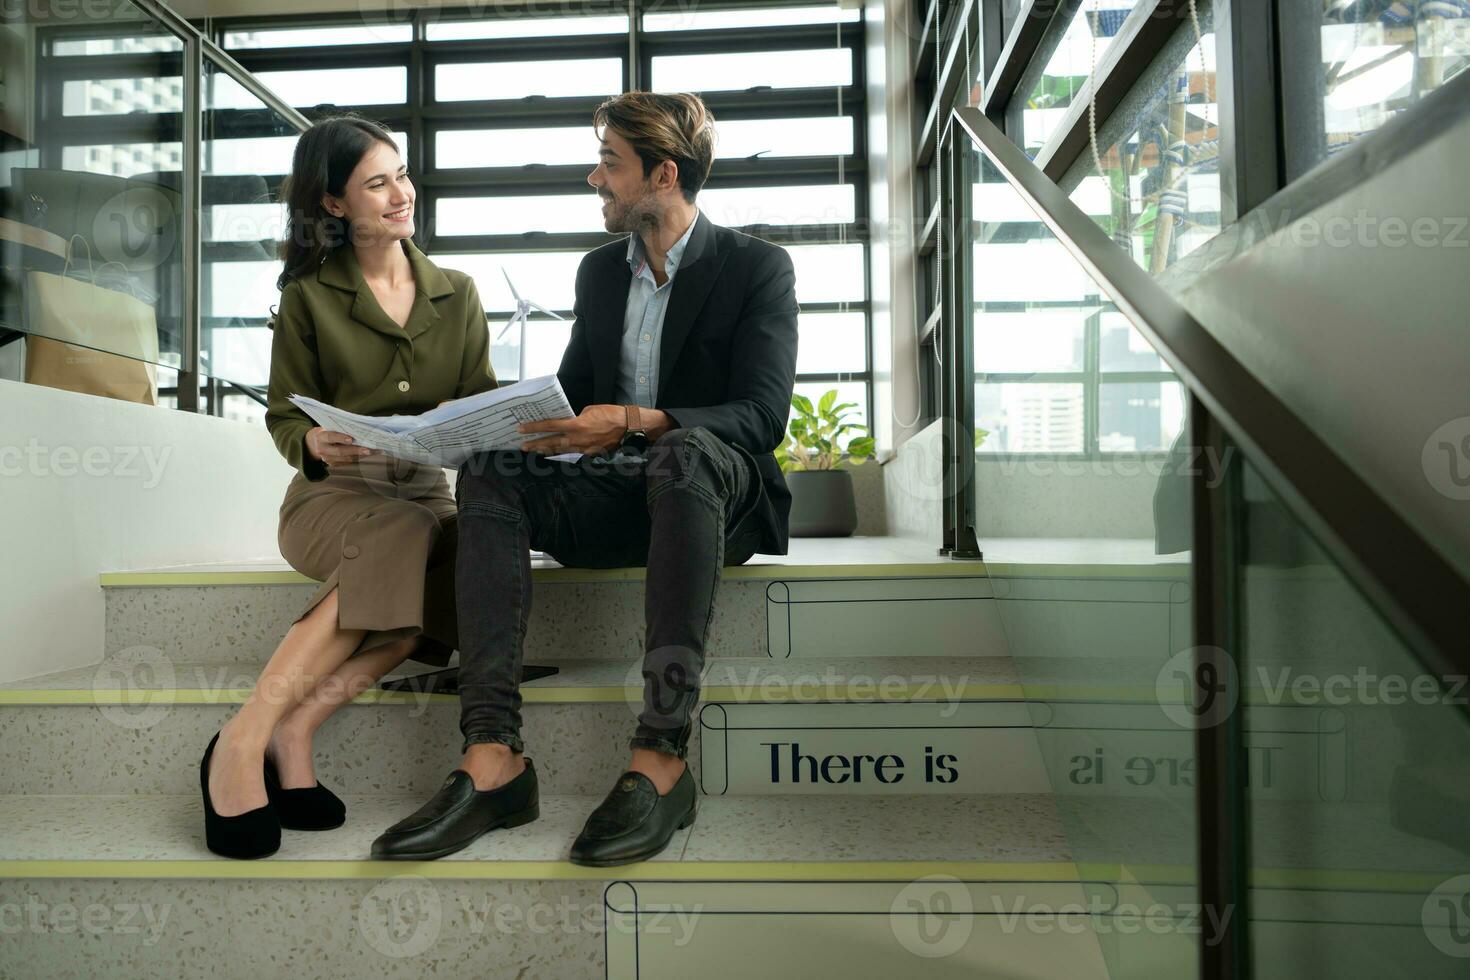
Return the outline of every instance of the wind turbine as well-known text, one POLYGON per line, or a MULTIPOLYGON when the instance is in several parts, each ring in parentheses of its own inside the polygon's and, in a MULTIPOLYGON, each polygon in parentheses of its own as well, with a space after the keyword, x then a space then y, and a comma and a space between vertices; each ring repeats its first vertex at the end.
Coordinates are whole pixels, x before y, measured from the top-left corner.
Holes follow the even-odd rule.
POLYGON ((502 273, 516 302, 516 310, 496 339, 501 341, 510 328, 520 323, 520 341, 518 355, 518 381, 526 380, 526 330, 529 315, 533 310, 547 315, 557 320, 565 319, 556 313, 538 304, 522 298, 514 286, 506 270, 502 266, 502 273))

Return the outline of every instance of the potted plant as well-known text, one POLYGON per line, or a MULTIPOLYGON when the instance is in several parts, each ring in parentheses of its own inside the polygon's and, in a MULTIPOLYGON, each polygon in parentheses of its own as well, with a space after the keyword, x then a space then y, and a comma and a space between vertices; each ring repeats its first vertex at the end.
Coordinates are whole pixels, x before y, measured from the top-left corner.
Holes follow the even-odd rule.
POLYGON ((845 462, 857 465, 874 456, 874 439, 869 435, 851 436, 844 451, 839 445, 840 438, 849 433, 866 432, 866 426, 846 421, 855 403, 836 404, 838 391, 832 388, 822 396, 815 407, 807 397, 797 394, 791 400, 797 415, 790 421, 787 434, 776 454, 792 496, 789 534, 798 537, 851 536, 857 525, 856 506, 850 472, 843 468, 845 462))

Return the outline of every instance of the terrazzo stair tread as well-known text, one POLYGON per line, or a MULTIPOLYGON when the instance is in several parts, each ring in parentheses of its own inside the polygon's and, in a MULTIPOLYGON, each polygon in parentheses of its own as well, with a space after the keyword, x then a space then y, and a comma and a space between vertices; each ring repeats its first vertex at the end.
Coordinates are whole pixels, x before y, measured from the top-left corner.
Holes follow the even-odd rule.
MULTIPOLYGON (((785 659, 732 657, 706 660, 702 683, 704 699, 753 701, 802 699, 936 699, 949 696, 976 698, 1018 696, 1016 671, 1007 657, 841 657, 785 659)), ((114 657, 100 663, 0 684, 0 703, 54 704, 126 703, 148 697, 149 692, 171 692, 178 703, 243 703, 261 668, 251 663, 182 662, 114 657)), ((521 690, 524 703, 624 700, 642 692, 641 658, 631 657, 626 662, 605 660, 568 660, 557 663, 558 673, 524 683, 521 690)), ((415 705, 428 698, 453 702, 456 696, 387 692, 376 688, 357 697, 356 704, 415 705)), ((420 665, 388 676, 401 677, 425 672, 420 665)))
MULTIPOLYGON (((715 876, 740 866, 776 865, 769 877, 779 881, 780 866, 843 863, 1043 865, 1055 872, 1071 860, 1055 809, 1044 793, 1003 797, 783 798, 701 797, 695 824, 677 833, 666 850, 643 865, 601 870, 577 868, 565 859, 571 843, 602 795, 542 795, 541 818, 524 827, 488 833, 460 852, 429 863, 374 862, 369 858, 372 839, 423 803, 422 797, 346 795, 348 822, 335 832, 283 832, 281 850, 260 862, 238 862, 212 855, 203 845, 201 802, 196 795, 103 796, 0 796, 0 877, 65 877, 87 874, 85 865, 96 862, 208 862, 243 874, 265 862, 301 862, 301 876, 312 876, 315 862, 375 866, 385 875, 432 866, 434 873, 495 877, 501 864, 507 876, 544 878, 573 877, 628 878, 633 871, 648 879, 673 875, 670 865, 700 865, 680 872, 679 877, 715 876)), ((108 867, 98 873, 150 876, 147 867, 108 867)), ((351 868, 324 865, 316 870, 333 877, 351 875, 351 868)))
MULTIPOLYGON (((202 800, 196 795, 72 796, 0 796, 0 862, 20 860, 75 861, 129 860, 134 861, 226 860, 208 851, 203 844, 202 800)), ((541 795, 539 818, 524 827, 487 833, 461 851, 438 860, 448 862, 561 861, 586 818, 602 797, 591 795, 541 795)), ((281 849, 271 858, 307 861, 344 861, 368 859, 372 841, 383 831, 424 804, 425 797, 346 795, 347 823, 331 832, 283 831, 281 849)), ((652 860, 676 860, 690 830, 679 831, 667 851, 652 860)))

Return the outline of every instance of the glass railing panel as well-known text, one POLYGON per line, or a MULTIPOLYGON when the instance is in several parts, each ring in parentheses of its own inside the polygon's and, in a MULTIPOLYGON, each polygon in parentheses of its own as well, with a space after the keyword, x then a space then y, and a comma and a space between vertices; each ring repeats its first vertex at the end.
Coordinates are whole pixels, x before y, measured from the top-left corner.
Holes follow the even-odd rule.
POLYGON ((1051 796, 1090 906, 1086 918, 1112 978, 1192 977, 1198 970, 1194 729, 1180 708, 1184 689, 1173 669, 1190 658, 1193 588, 1190 562, 1190 482, 1172 471, 1166 451, 1185 426, 1185 392, 1099 286, 981 152, 969 154, 971 305, 977 438, 975 474, 977 528, 1005 646, 1026 701, 1051 796))
POLYGON ((0 372, 8 378, 148 404, 166 403, 184 347, 184 259, 182 245, 182 41, 130 3, 121 0, 100 14, 62 28, 41 21, 8 23, 3 69, 9 106, 28 106, 29 112, 0 112, 0 269, 0 372))
POLYGON ((1241 641, 1231 656, 1239 676, 1249 775, 1247 802, 1250 974, 1264 980, 1310 976, 1371 980, 1389 976, 1464 977, 1470 960, 1470 825, 1465 818, 1470 797, 1470 722, 1466 676, 1436 675, 1423 667, 1247 464, 1238 497, 1240 566, 1235 570, 1241 641))
MULTIPOLYGON (((268 384, 271 334, 266 322, 280 295, 275 282, 282 268, 276 245, 285 235, 285 210, 278 194, 299 132, 294 122, 259 99, 206 56, 201 77, 202 134, 201 145, 201 373, 238 384, 262 387, 268 384)), ((225 401, 231 415, 263 421, 264 408, 246 397, 230 397, 225 401)))

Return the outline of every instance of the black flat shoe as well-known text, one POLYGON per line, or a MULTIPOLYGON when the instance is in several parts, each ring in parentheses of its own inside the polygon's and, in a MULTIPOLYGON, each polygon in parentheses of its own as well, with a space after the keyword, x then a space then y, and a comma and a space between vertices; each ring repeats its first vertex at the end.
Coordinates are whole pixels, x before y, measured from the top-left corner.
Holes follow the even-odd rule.
POLYGON ((268 755, 264 763, 265 785, 271 804, 275 807, 280 825, 284 829, 311 831, 323 831, 337 828, 345 824, 345 805, 342 800, 320 783, 304 788, 285 788, 281 786, 278 770, 268 755))
POLYGON ((454 769, 434 796, 415 813, 393 825, 372 843, 372 858, 392 860, 430 860, 461 850, 487 831, 525 825, 539 817, 539 798, 537 778, 532 760, 527 756, 524 771, 502 786, 486 791, 476 790, 469 772, 454 769))
POLYGON ((200 764, 200 780, 205 814, 206 846, 214 853, 233 858, 249 859, 267 856, 279 850, 281 829, 272 803, 232 816, 220 816, 213 808, 208 789, 209 766, 212 754, 219 737, 217 732, 206 749, 200 764))
POLYGON ((649 859, 664 850, 677 830, 691 826, 697 814, 697 796, 692 775, 687 766, 667 795, 660 795, 648 776, 632 770, 624 772, 611 792, 592 813, 571 848, 570 859, 573 864, 596 867, 614 866, 649 859))

